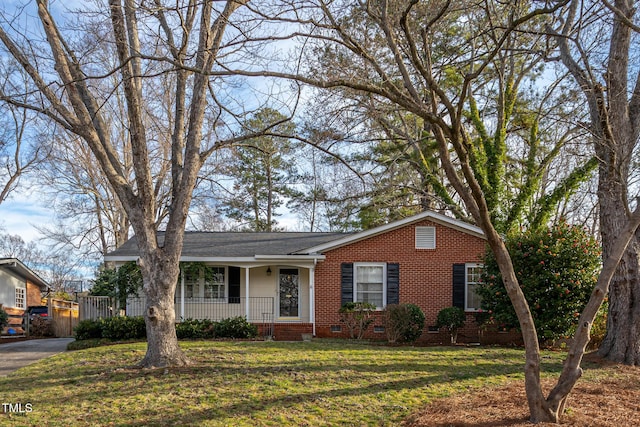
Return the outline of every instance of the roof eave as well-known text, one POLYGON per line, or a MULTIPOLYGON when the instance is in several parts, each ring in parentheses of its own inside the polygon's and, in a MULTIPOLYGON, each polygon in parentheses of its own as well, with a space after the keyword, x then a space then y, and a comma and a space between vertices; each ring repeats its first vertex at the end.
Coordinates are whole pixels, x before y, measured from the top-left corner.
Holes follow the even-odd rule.
MULTIPOLYGON (((308 254, 288 254, 266 255, 256 254, 258 255, 247 257, 221 257, 199 256, 184 256, 180 258, 180 262, 207 262, 230 263, 248 263, 258 261, 294 260, 298 261, 302 260, 307 261, 317 260, 321 261, 325 259, 325 256, 321 254, 308 254)), ((118 256, 105 256, 105 261, 114 262, 125 262, 136 261, 139 257, 136 255, 122 255, 118 256)))
POLYGON ((16 269, 18 274, 37 286, 43 291, 47 291, 51 289, 48 283, 37 274, 16 258, 8 258, 0 260, 0 265, 9 265, 10 268, 16 269))

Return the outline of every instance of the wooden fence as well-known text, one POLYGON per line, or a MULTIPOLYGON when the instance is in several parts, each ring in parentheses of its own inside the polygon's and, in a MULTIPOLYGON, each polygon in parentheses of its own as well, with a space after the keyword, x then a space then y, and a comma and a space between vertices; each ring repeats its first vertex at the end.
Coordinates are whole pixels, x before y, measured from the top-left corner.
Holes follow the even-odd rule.
POLYGON ((75 326, 77 326, 79 319, 79 314, 78 303, 59 299, 49 298, 48 302, 49 314, 51 318, 52 325, 54 336, 59 337, 68 337, 73 336, 75 326))

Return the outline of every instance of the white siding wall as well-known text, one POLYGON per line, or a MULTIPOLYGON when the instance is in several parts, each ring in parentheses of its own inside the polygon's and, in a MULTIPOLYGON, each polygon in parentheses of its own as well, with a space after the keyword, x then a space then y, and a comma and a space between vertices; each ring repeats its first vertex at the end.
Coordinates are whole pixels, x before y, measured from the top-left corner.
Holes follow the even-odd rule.
MULTIPOLYGON (((278 322, 279 304, 278 274, 280 268, 297 268, 299 272, 300 282, 299 298, 300 320, 308 322, 310 318, 309 307, 310 302, 309 295, 309 269, 296 267, 271 265, 271 276, 266 274, 267 266, 249 269, 249 284, 250 310, 257 312, 250 314, 250 320, 259 321, 263 316, 262 312, 271 311, 271 307, 265 307, 271 303, 263 301, 255 301, 254 298, 266 297, 273 298, 275 321, 278 322)), ((242 266, 241 273, 240 296, 243 300, 238 304, 229 304, 217 302, 191 302, 186 298, 185 303, 185 318, 208 318, 212 309, 211 304, 220 304, 226 307, 219 306, 215 311, 222 317, 245 316, 246 280, 246 269, 242 266)), ((127 315, 144 315, 144 303, 140 300, 129 299, 127 305, 127 315)), ((178 321, 181 315, 180 292, 180 282, 176 290, 177 302, 175 306, 176 317, 178 321)), ((290 321, 294 319, 288 318, 282 321, 290 321)))
POLYGON ((21 280, 10 274, 4 270, 0 270, 0 304, 6 307, 15 308, 15 290, 17 287, 26 288, 26 283, 22 280, 21 280))

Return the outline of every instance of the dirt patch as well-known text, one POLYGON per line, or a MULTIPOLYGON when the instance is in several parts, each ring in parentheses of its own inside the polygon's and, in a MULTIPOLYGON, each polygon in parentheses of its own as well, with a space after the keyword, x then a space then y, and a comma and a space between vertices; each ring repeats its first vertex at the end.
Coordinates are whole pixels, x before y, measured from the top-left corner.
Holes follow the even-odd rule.
MULTIPOLYGON (((567 426, 600 427, 640 426, 640 368, 610 363, 591 355, 587 361, 588 368, 598 372, 586 374, 584 378, 579 380, 569 397, 566 410, 559 424, 567 426)), ((417 413, 409 417, 402 425, 406 427, 456 427, 531 426, 526 400, 523 381, 514 381, 499 388, 472 390, 468 393, 436 400, 417 413)), ((556 384, 553 379, 544 379, 543 387, 546 393, 556 384)), ((553 426, 558 424, 542 423, 538 426, 553 426)))

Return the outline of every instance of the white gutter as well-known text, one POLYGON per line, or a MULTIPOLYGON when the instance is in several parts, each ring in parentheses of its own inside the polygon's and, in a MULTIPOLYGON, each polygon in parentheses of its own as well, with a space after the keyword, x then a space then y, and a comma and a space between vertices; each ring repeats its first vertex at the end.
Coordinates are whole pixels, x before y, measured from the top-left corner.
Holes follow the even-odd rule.
POLYGON ((309 277, 310 299, 309 303, 310 307, 310 320, 312 324, 312 333, 314 337, 316 334, 315 309, 315 267, 317 263, 315 259, 313 267, 309 269, 309 277))

